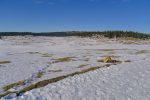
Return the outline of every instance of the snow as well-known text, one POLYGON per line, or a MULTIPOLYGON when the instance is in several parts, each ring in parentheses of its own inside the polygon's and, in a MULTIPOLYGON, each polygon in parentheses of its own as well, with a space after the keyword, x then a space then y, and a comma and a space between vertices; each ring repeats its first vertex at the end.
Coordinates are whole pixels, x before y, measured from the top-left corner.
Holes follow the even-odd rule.
POLYGON ((150 100, 150 78, 150 66, 149 68, 150 60, 150 46, 148 40, 144 41, 135 41, 138 43, 132 44, 125 44, 119 41, 114 41, 106 39, 98 40, 100 39, 94 39, 75 37, 20 37, 6 37, 2 40, 0 40, 0 62, 5 60, 13 62, 11 64, 5 64, 0 66, 0 95, 4 92, 2 88, 3 86, 22 80, 27 80, 31 79, 32 81, 28 82, 23 86, 15 87, 10 90, 18 90, 24 88, 24 87, 43 80, 48 79, 54 78, 58 76, 64 75, 85 69, 92 67, 105 65, 104 64, 96 61, 106 55, 110 55, 117 56, 112 59, 123 61, 123 63, 111 66, 107 68, 101 68, 94 71, 89 72, 64 79, 55 83, 53 83, 41 88, 29 91, 18 97, 14 93, 0 99, 27 100, 150 100), (48 64, 55 59, 62 57, 74 57, 71 61, 65 62, 54 63, 48 64), (36 74, 41 71, 45 74, 40 78, 36 78, 36 74), (82 63, 88 65, 82 68, 78 68, 82 63), (47 57, 41 57, 47 53, 53 56, 47 57), (57 72, 48 72, 51 70, 62 70, 57 72), (138 54, 136 53, 143 50, 147 51, 138 54), (131 62, 124 62, 126 60, 131 60, 131 62))
POLYGON ((99 69, 92 72, 87 73, 80 75, 73 76, 58 82, 39 89, 35 89, 28 92, 27 92, 21 96, 14 99, 13 100, 64 100, 149 100, 150 98, 150 86, 149 88, 150 80, 149 81, 150 72, 149 61, 143 61, 139 62, 131 63, 126 63, 108 68, 99 69))

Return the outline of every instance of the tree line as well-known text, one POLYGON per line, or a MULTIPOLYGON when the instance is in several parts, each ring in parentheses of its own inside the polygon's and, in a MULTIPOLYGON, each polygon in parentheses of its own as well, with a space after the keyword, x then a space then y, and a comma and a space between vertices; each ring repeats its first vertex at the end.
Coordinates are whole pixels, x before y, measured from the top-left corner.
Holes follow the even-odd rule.
POLYGON ((35 36, 52 36, 59 37, 74 36, 88 37, 97 36, 102 36, 110 38, 115 38, 113 37, 119 38, 121 37, 128 38, 126 37, 139 38, 141 39, 150 38, 150 34, 146 34, 137 32, 129 31, 100 31, 102 32, 98 31, 94 32, 78 31, 71 31, 69 32, 41 32, 37 33, 31 32, 0 32, 0 36, 24 36, 28 35, 35 36))

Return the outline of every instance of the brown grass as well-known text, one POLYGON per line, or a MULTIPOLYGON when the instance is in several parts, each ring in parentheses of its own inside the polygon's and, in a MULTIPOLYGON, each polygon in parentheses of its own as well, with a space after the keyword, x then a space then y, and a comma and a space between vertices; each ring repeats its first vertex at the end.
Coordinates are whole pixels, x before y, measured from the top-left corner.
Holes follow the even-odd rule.
POLYGON ((96 51, 101 51, 112 52, 120 50, 129 50, 131 49, 123 48, 121 49, 96 49, 96 51))
POLYGON ((107 51, 105 52, 110 51, 114 51, 118 49, 98 49, 98 51, 107 51))
POLYGON ((131 62, 131 60, 126 60, 123 62, 131 62))
POLYGON ((50 70, 47 72, 61 72, 63 70, 50 70))
POLYGON ((108 57, 108 56, 112 58, 119 58, 120 56, 108 55, 104 55, 100 57, 108 57))
POLYGON ((38 52, 27 52, 30 54, 41 54, 38 52))
POLYGON ((11 61, 0 61, 0 64, 6 64, 11 63, 11 61))
POLYGON ((44 72, 38 72, 36 78, 41 78, 44 74, 44 72))
POLYGON ((78 68, 82 68, 86 66, 88 66, 88 64, 82 64, 77 67, 78 68))
POLYGON ((72 59, 76 57, 61 57, 63 58, 52 59, 56 61, 53 61, 53 63, 66 62, 74 60, 72 59))
MULTIPOLYGON (((107 64, 103 66, 99 66, 93 67, 79 71, 69 74, 65 75, 50 79, 41 81, 34 84, 28 86, 21 90, 17 92, 13 92, 17 94, 18 94, 26 92, 30 90, 38 88, 43 87, 51 83, 54 83, 64 79, 68 77, 70 77, 81 74, 88 72, 93 71, 100 68, 104 67, 108 67, 112 65, 113 64, 107 64)), ((5 96, 9 94, 9 93, 13 93, 11 92, 5 92, 5 93, 0 95, 0 98, 5 96)))
MULTIPOLYGON (((115 60, 110 60, 112 61, 108 61, 107 63, 111 63, 116 64, 117 63, 121 63, 123 61, 115 60)), ((98 60, 98 62, 103 62, 103 60, 98 60)))
POLYGON ((24 82, 26 81, 18 81, 18 82, 7 85, 3 87, 3 89, 5 92, 12 88, 16 86, 23 85, 24 85, 24 82))
POLYGON ((111 64, 106 64, 108 65, 102 66, 92 67, 84 70, 75 72, 67 75, 61 76, 54 78, 46 80, 41 81, 26 87, 19 92, 23 93, 30 90, 37 88, 43 87, 51 83, 55 83, 55 82, 59 81, 68 77, 73 77, 71 76, 82 74, 88 72, 93 71, 100 68, 105 67, 109 67, 110 65, 111 64))

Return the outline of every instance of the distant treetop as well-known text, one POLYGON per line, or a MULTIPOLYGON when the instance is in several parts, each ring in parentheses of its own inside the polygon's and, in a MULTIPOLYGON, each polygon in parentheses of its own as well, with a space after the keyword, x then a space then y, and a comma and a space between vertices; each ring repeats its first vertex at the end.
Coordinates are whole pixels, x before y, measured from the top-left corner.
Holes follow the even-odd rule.
POLYGON ((42 32, 38 33, 28 32, 0 32, 0 36, 24 36, 28 35, 35 36, 54 36, 59 37, 74 36, 88 37, 97 36, 103 36, 108 38, 112 38, 116 37, 117 38, 123 37, 127 38, 125 37, 139 38, 143 39, 148 38, 150 38, 150 34, 146 34, 137 32, 129 31, 101 31, 103 32, 98 31, 94 32, 95 31, 91 32, 93 31, 90 32, 86 31, 71 31, 69 32, 42 32))

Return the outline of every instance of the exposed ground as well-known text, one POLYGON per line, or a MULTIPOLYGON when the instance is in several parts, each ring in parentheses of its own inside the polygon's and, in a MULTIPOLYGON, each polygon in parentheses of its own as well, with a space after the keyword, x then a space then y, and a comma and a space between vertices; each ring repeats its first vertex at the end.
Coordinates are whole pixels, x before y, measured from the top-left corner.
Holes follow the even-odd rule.
POLYGON ((34 99, 38 100, 42 99, 53 100, 114 100, 150 100, 150 90, 149 86, 150 82, 150 66, 149 68, 150 60, 150 40, 114 40, 115 39, 110 40, 105 38, 103 39, 95 39, 75 37, 37 37, 25 36, 27 37, 19 36, 15 37, 4 37, 0 42, 0 95, 1 99, 23 99, 28 100, 34 99), (101 61, 101 59, 108 56, 113 59, 113 62, 105 63, 101 61))

